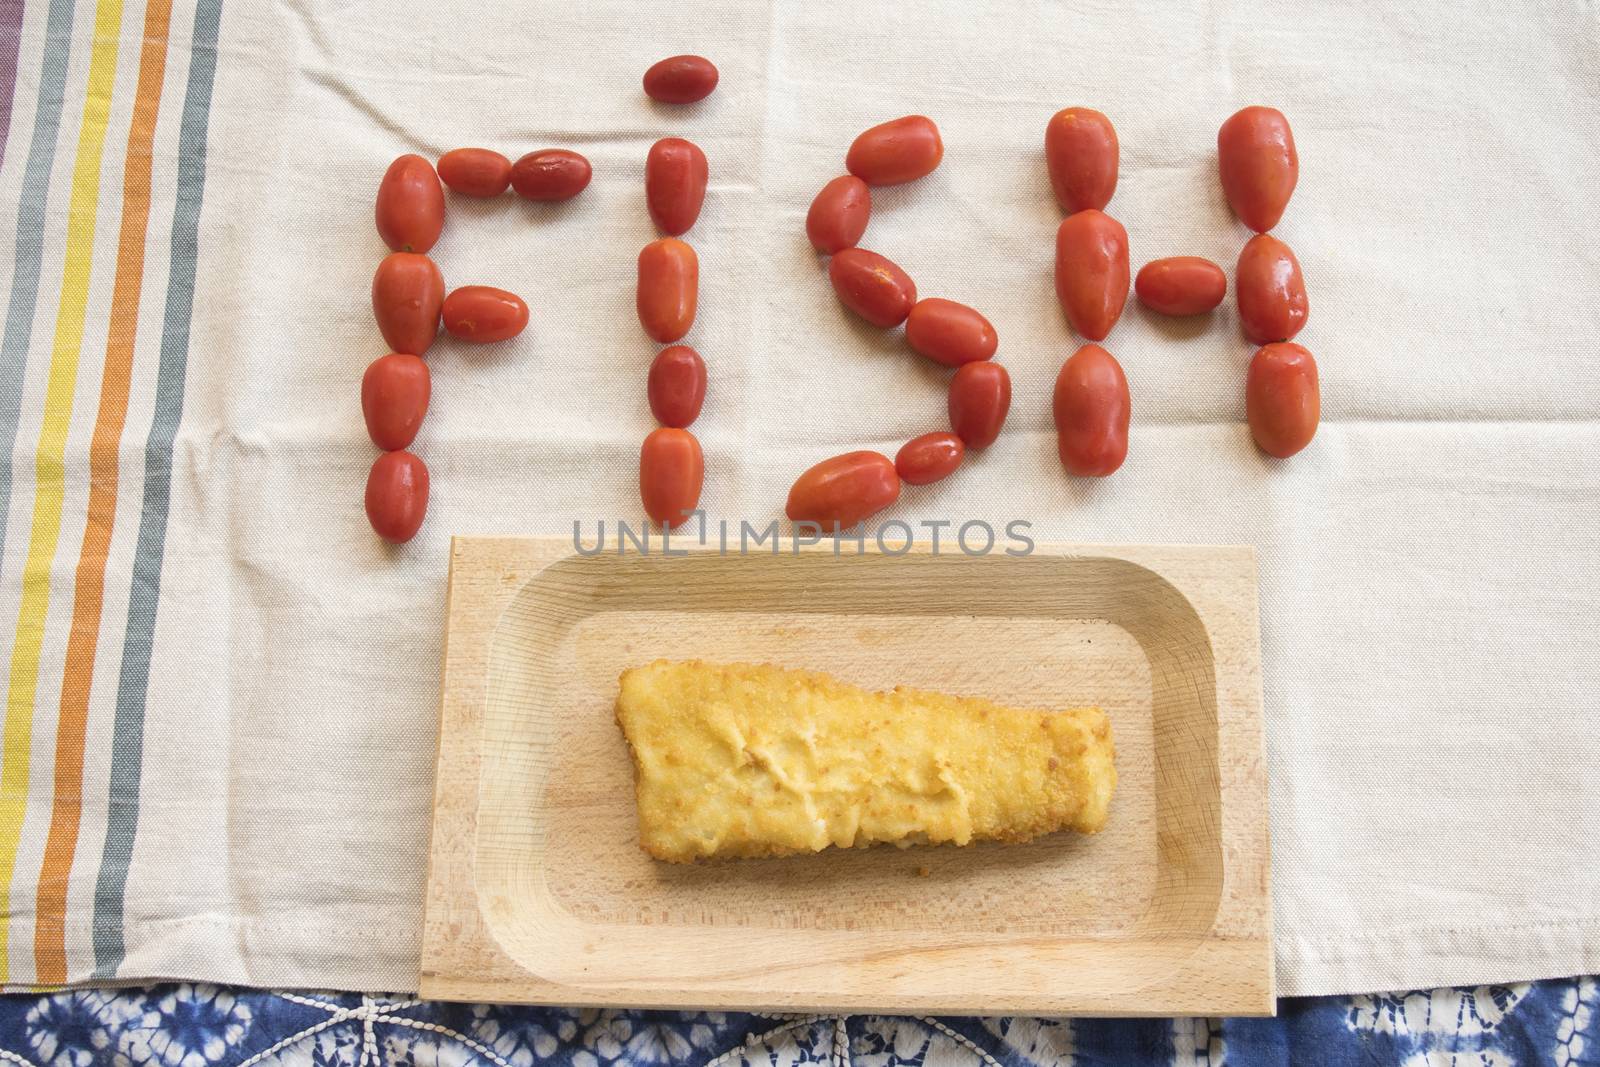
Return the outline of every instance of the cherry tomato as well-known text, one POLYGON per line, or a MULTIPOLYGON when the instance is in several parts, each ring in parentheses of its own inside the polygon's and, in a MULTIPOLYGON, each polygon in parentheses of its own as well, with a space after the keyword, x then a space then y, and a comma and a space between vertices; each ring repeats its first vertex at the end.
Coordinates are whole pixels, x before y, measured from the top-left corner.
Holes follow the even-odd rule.
POLYGON ((436 337, 445 291, 444 279, 436 264, 426 256, 416 253, 396 252, 384 257, 375 272, 372 289, 372 299, 375 318, 385 341, 394 352, 422 356, 436 337))
POLYGON ((1285 243, 1268 234, 1259 234, 1246 243, 1240 255, 1236 269, 1235 290, 1243 332, 1248 339, 1259 344, 1290 340, 1301 330, 1308 316, 1308 300, 1300 266, 1293 253, 1285 243))
POLYGON ((1146 264, 1136 275, 1134 287, 1140 301, 1157 312, 1172 316, 1187 316, 1205 313, 1217 307, 1225 296, 1227 284, 1225 273, 1218 265, 1204 258, 1181 256, 1159 259, 1146 264))
POLYGON ((646 164, 645 188, 648 211, 658 229, 669 236, 677 236, 687 232, 694 224, 701 210, 708 180, 708 165, 704 153, 693 143, 680 138, 665 138, 656 142, 648 152, 646 164))
POLYGON ((886 122, 866 130, 855 139, 847 153, 846 170, 871 185, 894 185, 916 180, 932 172, 941 162, 944 150, 938 129, 931 119, 919 115, 912 115, 886 122))
POLYGON ((391 451, 405 448, 413 441, 427 411, 431 392, 431 380, 427 364, 419 357, 407 354, 392 353, 376 359, 364 373, 361 385, 361 404, 366 425, 372 440, 380 449, 391 451))
POLYGON ((431 163, 419 155, 407 154, 397 158, 386 171, 378 190, 375 213, 378 232, 387 246, 394 251, 425 253, 433 247, 442 232, 445 212, 443 189, 431 163))
POLYGON ((950 381, 948 396, 948 412, 952 428, 969 449, 985 449, 995 441, 1007 417, 1011 400, 1011 381, 1004 367, 994 362, 975 362, 962 365, 950 381))
POLYGON ((524 155, 513 165, 510 177, 511 186, 520 197, 535 201, 565 201, 578 195, 590 182, 592 171, 589 161, 578 153, 563 149, 544 149, 524 155))
POLYGON ((490 286, 470 285, 454 289, 443 302, 442 313, 444 327, 453 335, 466 340, 482 343, 502 341, 517 336, 529 322, 529 310, 523 299, 508 291, 490 286))
POLYGON ((703 454, 698 440, 686 429, 662 427, 653 431, 644 439, 640 455, 640 489, 643 506, 651 519, 668 528, 688 522, 686 513, 695 510, 703 484, 703 454))
POLYGON ((1089 209, 1071 215, 1060 224, 1057 237, 1055 279, 1058 298, 1073 328, 1089 340, 1097 341, 1105 338, 1120 317, 1129 290, 1129 265, 1127 233, 1119 222, 1097 210, 1089 209))
POLYGON ((897 453, 894 463, 895 471, 904 483, 914 485, 931 484, 949 476, 958 468, 965 454, 966 446, 957 434, 946 432, 935 432, 922 435, 907 442, 897 453))
POLYGON ((651 66, 643 76, 643 87, 647 96, 659 102, 674 104, 684 104, 696 102, 705 98, 717 87, 719 76, 717 68, 707 59, 694 55, 680 55, 661 60, 651 66))
POLYGON ((396 544, 405 543, 415 536, 425 518, 429 493, 429 474, 426 466, 417 456, 405 451, 388 451, 378 458, 370 470, 365 492, 365 510, 375 532, 383 539, 396 544))
POLYGON ((670 237, 656 240, 645 246, 638 258, 637 309, 641 324, 648 336, 661 343, 672 343, 687 334, 695 319, 697 302, 698 260, 693 248, 683 241, 670 237))
POLYGON ((495 151, 479 148, 462 148, 450 151, 440 158, 437 169, 440 179, 454 192, 471 197, 490 198, 503 194, 510 185, 512 164, 508 158, 495 151))
POLYGON ((651 410, 658 421, 667 427, 684 428, 692 424, 700 413, 706 390, 706 368, 702 359, 694 349, 685 345, 674 345, 661 351, 650 365, 647 381, 647 393, 651 410))
POLYGON ((1218 134, 1219 171, 1224 193, 1235 214, 1249 227, 1258 232, 1270 230, 1280 219, 1294 191, 1298 176, 1298 159, 1289 123, 1281 112, 1272 108, 1253 106, 1242 109, 1223 123, 1218 134))
POLYGON ((1300 344, 1274 342, 1259 349, 1251 361, 1246 381, 1246 411, 1252 435, 1260 450, 1274 457, 1287 458, 1305 448, 1314 437, 1320 417, 1320 395, 1317 367, 1312 354, 1300 344))
POLYGON ((844 175, 829 181, 817 195, 808 210, 806 228, 809 240, 818 251, 831 254, 856 245, 864 234, 870 217, 871 205, 870 187, 862 180, 852 175, 844 175))
POLYGON ((1109 119, 1101 112, 1086 108, 1068 108, 1056 113, 1047 124, 1045 136, 1045 156, 1052 185, 1057 199, 1063 210, 1070 214, 1089 209, 1103 210, 1113 195, 1118 181, 1119 147, 1117 135, 1109 119))
POLYGON ((1055 383, 1052 408, 1058 435, 1058 451, 1062 464, 1070 474, 1083 477, 1104 477, 1116 471, 1125 462, 1131 409, 1128 384, 1120 364, 1109 352, 1094 343, 1083 346, 1065 362, 1055 383))
POLYGON ((829 263, 828 274, 838 297, 845 306, 874 325, 885 328, 894 327, 905 321, 916 300, 916 286, 903 270, 883 256, 860 248, 846 248, 834 255, 829 263))
POLYGON ((996 332, 988 320, 973 308, 943 298, 928 298, 919 301, 912 307, 906 320, 906 338, 911 348, 930 359, 947 366, 957 367, 967 363, 991 359, 997 350, 998 340, 996 332))
POLYGON ((869 451, 854 451, 822 461, 804 472, 791 487, 786 504, 786 514, 794 523, 811 523, 828 533, 848 530, 893 504, 899 496, 901 485, 894 463, 880 453, 869 451))

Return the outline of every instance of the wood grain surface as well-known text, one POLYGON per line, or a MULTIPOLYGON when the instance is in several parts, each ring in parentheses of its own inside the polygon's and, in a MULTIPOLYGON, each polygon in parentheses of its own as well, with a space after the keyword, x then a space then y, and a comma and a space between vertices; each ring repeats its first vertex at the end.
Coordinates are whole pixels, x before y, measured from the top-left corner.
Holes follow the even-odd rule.
POLYGON ((1267 809, 1262 746, 1255 564, 1248 547, 1040 545, 1030 557, 835 553, 827 546, 748 555, 577 556, 566 539, 456 538, 452 551, 437 784, 420 987, 431 998, 646 1007, 1063 1015, 1269 1014, 1273 1009, 1267 809), (816 669, 873 689, 902 684, 1044 708, 1098 703, 1111 715, 1120 777, 1107 830, 1090 838, 1063 832, 1023 845, 851 850, 686 868, 656 863, 638 849, 630 762, 612 713, 620 670, 661 657, 761 662, 816 669))

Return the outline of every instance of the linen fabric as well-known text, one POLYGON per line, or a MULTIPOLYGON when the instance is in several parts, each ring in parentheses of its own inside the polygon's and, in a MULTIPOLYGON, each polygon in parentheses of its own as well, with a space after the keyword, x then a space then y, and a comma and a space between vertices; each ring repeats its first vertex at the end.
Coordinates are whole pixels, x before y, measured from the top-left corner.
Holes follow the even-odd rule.
POLYGON ((0 1, 0 251, 0 534, 0 670, 6 689, 0 810, 0 985, 172 979, 349 989, 414 988, 428 831, 448 539, 460 533, 553 533, 641 517, 635 478, 652 345, 634 317, 635 256, 654 235, 642 196, 644 154, 657 137, 688 136, 707 152, 712 183, 690 241, 700 253, 700 312, 691 335, 711 380, 700 421, 708 517, 769 523, 799 471, 827 456, 944 429, 947 372, 842 310, 804 236, 804 212, 861 129, 912 112, 935 118, 947 152, 922 181, 877 191, 864 246, 894 259, 927 295, 968 302, 994 322, 1015 395, 1005 432, 943 484, 907 490, 886 519, 1028 521, 1037 540, 1248 543, 1258 550, 1279 992, 1306 995, 1534 979, 1600 971, 1600 778, 1594 768, 1600 461, 1600 264, 1591 227, 1600 195, 1600 13, 1589 4, 1107 3, 841 2, 484 4, 205 0, 0 1), (1134 422, 1127 465, 1103 482, 1066 478, 1055 455, 1050 386, 1076 342, 1052 294, 1055 206, 1041 154, 1045 121, 1062 106, 1095 106, 1117 124, 1122 176, 1108 210, 1128 227, 1134 262, 1191 253, 1231 266, 1249 233, 1228 212, 1216 175, 1215 131, 1228 114, 1255 102, 1283 109, 1299 144, 1300 184, 1276 232, 1301 259, 1312 311, 1301 336, 1321 369, 1322 425, 1310 448, 1285 463, 1258 454, 1244 424, 1245 344, 1230 300, 1204 320, 1165 321, 1131 302, 1107 342, 1131 381, 1134 422), (375 184, 396 154, 466 147, 580 150, 595 166, 591 187, 563 205, 452 197, 436 257, 449 284, 498 284, 528 300, 533 324, 514 342, 476 348, 444 338, 430 352, 433 404, 413 449, 431 468, 433 493, 422 534, 397 550, 375 539, 361 510, 372 448, 357 405, 361 371, 385 350, 369 311, 375 184), (646 100, 639 77, 655 59, 685 51, 713 58, 722 80, 709 100, 679 108, 646 100))

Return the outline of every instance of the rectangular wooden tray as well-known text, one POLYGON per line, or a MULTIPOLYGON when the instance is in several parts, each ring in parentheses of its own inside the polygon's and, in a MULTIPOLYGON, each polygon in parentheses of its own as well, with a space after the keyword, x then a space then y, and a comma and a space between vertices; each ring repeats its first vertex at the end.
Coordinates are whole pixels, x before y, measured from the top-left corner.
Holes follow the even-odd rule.
POLYGON ((1067 1015, 1269 1015, 1274 1009, 1266 788, 1262 744, 1255 562, 1249 547, 1041 545, 1030 557, 834 553, 828 545, 777 554, 579 557, 567 539, 456 538, 452 552, 437 781, 420 984, 423 997, 577 1005, 799 1011, 1067 1015), (631 765, 612 713, 620 670, 661 657, 766 662, 819 670, 868 687, 916 686, 1028 706, 1102 705, 1112 718, 1120 780, 1106 831, 1090 838, 1063 832, 1023 845, 829 851, 811 856, 687 867, 658 864, 638 849, 631 765))

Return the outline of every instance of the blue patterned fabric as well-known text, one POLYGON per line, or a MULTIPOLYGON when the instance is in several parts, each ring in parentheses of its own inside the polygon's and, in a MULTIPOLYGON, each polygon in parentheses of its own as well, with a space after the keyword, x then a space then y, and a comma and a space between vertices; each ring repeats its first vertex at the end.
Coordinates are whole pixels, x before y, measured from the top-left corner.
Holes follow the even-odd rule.
POLYGON ((0 1062, 45 1067, 252 1067, 285 1063, 318 1067, 451 1067, 455 1065, 608 1067, 615 1064, 771 1067, 823 1063, 835 1067, 898 1067, 1080 1065, 1086 1067, 1296 1064, 1491 1067, 1600 1065, 1600 980, 1589 978, 1380 995, 1283 1000, 1275 1020, 1063 1020, 637 1012, 456 1005, 385 996, 275 993, 184 984, 140 990, 92 990, 0 997, 0 1062))

